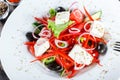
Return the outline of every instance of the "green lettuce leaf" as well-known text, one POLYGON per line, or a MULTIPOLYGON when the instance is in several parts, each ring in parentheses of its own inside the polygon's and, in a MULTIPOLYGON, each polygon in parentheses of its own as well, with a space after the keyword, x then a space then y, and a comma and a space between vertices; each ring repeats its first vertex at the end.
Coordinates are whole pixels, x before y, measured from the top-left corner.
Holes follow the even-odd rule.
POLYGON ((51 29, 54 34, 54 36, 58 38, 61 32, 66 29, 69 25, 73 24, 74 21, 69 21, 64 24, 57 24, 56 26, 55 22, 54 22, 50 20, 48 20, 48 28, 51 29))

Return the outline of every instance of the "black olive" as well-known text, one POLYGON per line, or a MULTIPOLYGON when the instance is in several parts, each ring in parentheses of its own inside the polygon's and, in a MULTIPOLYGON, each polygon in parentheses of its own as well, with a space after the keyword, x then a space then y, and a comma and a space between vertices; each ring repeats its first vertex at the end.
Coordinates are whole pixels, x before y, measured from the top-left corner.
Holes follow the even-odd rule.
POLYGON ((35 41, 38 40, 34 38, 32 34, 32 32, 28 32, 27 31, 26 36, 29 41, 35 41))
POLYGON ((107 45, 102 42, 100 42, 97 44, 97 48, 96 49, 98 50, 99 54, 105 54, 106 53, 108 48, 107 49, 107 45))
POLYGON ((90 40, 88 40, 88 45, 91 46, 92 45, 92 41, 90 40))
POLYGON ((63 69, 60 65, 55 62, 57 61, 54 61, 46 65, 48 68, 48 69, 58 72, 62 71, 63 69))
POLYGON ((42 29, 42 28, 46 27, 42 24, 36 27, 38 28, 35 30, 34 34, 36 37, 40 37, 38 35, 42 29))
POLYGON ((60 66, 60 69, 55 72, 61 73, 64 69, 64 68, 60 66))
POLYGON ((66 9, 62 7, 58 7, 54 10, 56 10, 56 12, 61 12, 66 11, 66 9))

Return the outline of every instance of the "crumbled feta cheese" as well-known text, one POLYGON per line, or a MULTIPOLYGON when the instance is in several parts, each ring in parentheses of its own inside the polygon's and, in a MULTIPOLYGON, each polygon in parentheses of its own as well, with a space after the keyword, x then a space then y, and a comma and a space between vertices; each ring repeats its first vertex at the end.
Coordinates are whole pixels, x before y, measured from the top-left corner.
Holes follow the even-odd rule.
POLYGON ((103 27, 103 24, 102 23, 98 21, 94 21, 90 30, 90 34, 94 35, 94 36, 99 38, 103 37, 105 30, 103 27))
POLYGON ((41 56, 43 53, 47 51, 47 50, 50 46, 49 41, 47 39, 43 38, 39 38, 34 46, 35 52, 35 56, 38 57, 36 56, 41 56))
POLYGON ((93 58, 85 49, 80 46, 81 45, 76 44, 70 52, 69 55, 73 60, 79 64, 83 64, 88 65, 92 63, 93 58))
POLYGON ((69 21, 70 13, 69 11, 64 11, 66 12, 58 12, 56 15, 55 20, 55 24, 63 24, 69 21))

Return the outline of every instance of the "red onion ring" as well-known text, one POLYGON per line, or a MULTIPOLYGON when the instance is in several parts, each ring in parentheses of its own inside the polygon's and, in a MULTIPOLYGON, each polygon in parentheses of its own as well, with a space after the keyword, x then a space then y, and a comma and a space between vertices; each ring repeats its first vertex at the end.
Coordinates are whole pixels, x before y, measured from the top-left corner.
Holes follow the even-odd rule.
POLYGON ((79 33, 81 31, 77 28, 70 28, 69 31, 69 33, 76 34, 74 33, 79 33))
POLYGON ((86 32, 90 32, 90 29, 86 29, 86 27, 88 24, 92 24, 93 22, 94 21, 89 21, 84 25, 84 29, 86 32))
POLYGON ((52 34, 51 35, 51 31, 50 31, 45 28, 44 27, 38 35, 41 37, 50 38, 52 34))
POLYGON ((68 45, 69 44, 65 41, 55 39, 55 45, 59 48, 66 48, 68 45), (62 46, 61 46, 57 43, 62 43, 66 45, 62 46))
POLYGON ((36 37, 34 33, 35 33, 35 31, 39 28, 37 27, 33 30, 32 35, 35 39, 39 39, 39 37, 36 37))
MULTIPOLYGON (((84 35, 91 35, 95 41, 96 43, 96 38, 92 35, 91 34, 86 32, 86 33, 81 34, 78 38, 78 40, 77 40, 79 45, 83 45, 81 44, 79 39, 84 35)), ((87 48, 89 49, 83 48, 88 51, 90 50, 94 50, 96 48, 97 44, 96 44, 94 48, 87 48)))
MULTIPOLYGON (((40 26, 37 27, 33 30, 32 35, 35 39, 39 39, 39 37, 35 36, 34 32, 35 34, 35 32, 39 27, 40 26)), ((42 24, 42 25, 47 26, 46 24, 42 24)))
POLYGON ((74 5, 79 3, 80 2, 76 1, 74 2, 70 5, 69 10, 70 11, 74 5))

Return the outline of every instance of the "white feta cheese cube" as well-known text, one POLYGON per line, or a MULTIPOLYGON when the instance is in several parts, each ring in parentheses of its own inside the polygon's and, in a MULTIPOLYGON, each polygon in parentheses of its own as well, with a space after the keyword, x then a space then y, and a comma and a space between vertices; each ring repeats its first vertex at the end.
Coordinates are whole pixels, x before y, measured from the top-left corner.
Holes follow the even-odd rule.
POLYGON ((36 56, 41 56, 43 53, 47 51, 48 48, 49 50, 50 45, 48 40, 44 38, 39 38, 34 46, 35 52, 35 56, 38 57, 36 56))
POLYGON ((85 49, 80 46, 81 45, 76 44, 73 48, 69 53, 69 55, 73 60, 79 64, 81 64, 90 65, 92 62, 93 58, 85 49))
POLYGON ((94 35, 94 36, 99 38, 103 37, 105 30, 103 27, 103 24, 102 23, 98 21, 94 21, 90 30, 90 34, 94 35))
POLYGON ((70 13, 69 11, 65 11, 63 12, 58 12, 56 15, 55 20, 55 24, 63 24, 69 21, 70 13))

